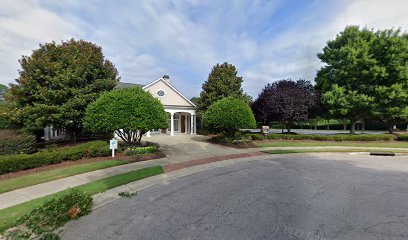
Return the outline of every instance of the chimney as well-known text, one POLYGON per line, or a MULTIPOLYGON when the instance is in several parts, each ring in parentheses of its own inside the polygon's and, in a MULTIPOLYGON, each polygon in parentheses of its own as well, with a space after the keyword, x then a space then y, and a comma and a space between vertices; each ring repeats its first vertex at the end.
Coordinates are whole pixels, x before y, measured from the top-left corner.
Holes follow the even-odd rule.
POLYGON ((163 75, 163 77, 162 77, 165 81, 169 82, 170 80, 169 76, 167 75, 163 75))

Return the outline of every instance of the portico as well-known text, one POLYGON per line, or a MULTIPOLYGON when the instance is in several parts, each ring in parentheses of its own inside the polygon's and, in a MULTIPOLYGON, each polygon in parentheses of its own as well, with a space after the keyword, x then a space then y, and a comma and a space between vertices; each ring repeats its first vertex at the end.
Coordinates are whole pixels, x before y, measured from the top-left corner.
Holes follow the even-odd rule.
POLYGON ((145 134, 148 138, 153 134, 168 134, 173 137, 176 134, 196 134, 196 106, 192 102, 173 86, 170 83, 170 78, 166 75, 142 87, 146 91, 150 92, 153 96, 160 100, 164 107, 166 113, 168 113, 169 125, 168 129, 153 129, 145 134))

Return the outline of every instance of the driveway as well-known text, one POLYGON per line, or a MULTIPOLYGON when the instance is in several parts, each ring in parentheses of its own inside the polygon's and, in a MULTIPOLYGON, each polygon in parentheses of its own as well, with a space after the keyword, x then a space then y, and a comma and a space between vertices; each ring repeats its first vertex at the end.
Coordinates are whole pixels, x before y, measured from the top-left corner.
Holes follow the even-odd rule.
POLYGON ((229 147, 222 146, 217 144, 212 144, 207 141, 209 137, 200 135, 178 134, 174 136, 170 136, 165 134, 161 134, 159 135, 153 135, 149 138, 145 138, 144 140, 154 142, 160 144, 160 148, 167 156, 172 162, 179 162, 188 160, 205 158, 209 157, 227 155, 231 154, 244 153, 249 151, 242 149, 237 149, 229 147))
POLYGON ((264 160, 242 161, 158 184, 139 192, 136 197, 129 199, 120 199, 93 212, 89 215, 67 224, 63 229, 62 239, 283 239, 408 239, 408 158, 403 156, 397 157, 374 157, 366 155, 336 154, 291 154, 289 155, 272 155, 264 160))

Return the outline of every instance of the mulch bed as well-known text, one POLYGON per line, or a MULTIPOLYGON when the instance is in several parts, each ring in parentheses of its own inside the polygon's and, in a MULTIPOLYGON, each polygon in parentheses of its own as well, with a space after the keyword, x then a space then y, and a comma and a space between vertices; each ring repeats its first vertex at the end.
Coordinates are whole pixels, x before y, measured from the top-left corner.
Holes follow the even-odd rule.
POLYGON ((156 153, 148 154, 136 157, 134 156, 124 156, 123 152, 117 153, 113 159, 111 156, 106 157, 84 158, 79 160, 69 161, 64 161, 60 163, 44 166, 37 168, 24 170, 17 172, 13 172, 0 175, 0 181, 18 177, 34 173, 55 169, 76 165, 87 163, 103 161, 114 160, 122 160, 126 161, 130 163, 144 161, 166 157, 167 156, 163 153, 159 151, 156 153))

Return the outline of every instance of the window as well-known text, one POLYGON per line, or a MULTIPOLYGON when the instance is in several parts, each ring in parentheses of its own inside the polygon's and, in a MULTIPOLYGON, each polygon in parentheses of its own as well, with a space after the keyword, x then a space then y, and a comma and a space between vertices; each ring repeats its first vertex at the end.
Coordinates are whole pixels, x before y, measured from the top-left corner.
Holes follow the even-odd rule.
POLYGON ((158 90, 156 93, 157 96, 160 97, 164 97, 166 95, 164 91, 162 90, 158 90))

